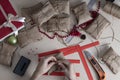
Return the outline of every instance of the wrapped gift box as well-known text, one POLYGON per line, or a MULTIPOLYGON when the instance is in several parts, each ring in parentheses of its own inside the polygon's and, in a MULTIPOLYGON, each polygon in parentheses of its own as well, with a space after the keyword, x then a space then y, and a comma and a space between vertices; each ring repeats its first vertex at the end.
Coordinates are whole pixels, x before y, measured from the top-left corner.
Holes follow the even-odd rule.
MULTIPOLYGON (((17 15, 14 9, 9 1, 10 0, 0 0, 0 5, 3 9, 6 14, 9 15, 7 14, 11 14, 15 16, 17 15)), ((0 41, 4 40, 5 38, 13 34, 14 33, 12 29, 12 28, 2 26, 4 27, 0 28, 0 41)), ((16 29, 19 30, 23 28, 24 26, 22 22, 12 21, 11 23, 15 25, 16 29)), ((4 15, 2 10, 0 8, 0 25, 1 25, 5 22, 7 21, 5 16, 4 15)))

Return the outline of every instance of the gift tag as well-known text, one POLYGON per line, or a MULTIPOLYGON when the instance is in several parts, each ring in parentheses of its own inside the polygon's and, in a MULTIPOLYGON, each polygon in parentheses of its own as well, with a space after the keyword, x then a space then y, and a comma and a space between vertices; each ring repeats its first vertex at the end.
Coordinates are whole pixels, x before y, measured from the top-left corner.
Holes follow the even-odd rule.
POLYGON ((71 35, 65 39, 65 43, 69 43, 74 37, 75 36, 71 36, 71 35))

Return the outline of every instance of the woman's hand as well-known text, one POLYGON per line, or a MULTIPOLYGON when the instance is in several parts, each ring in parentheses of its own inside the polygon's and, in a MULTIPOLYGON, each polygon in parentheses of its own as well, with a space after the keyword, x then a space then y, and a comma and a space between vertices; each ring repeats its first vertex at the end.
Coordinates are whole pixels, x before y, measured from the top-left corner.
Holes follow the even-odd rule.
MULTIPOLYGON (((77 80, 76 77, 73 64, 69 63, 69 62, 65 60, 61 62, 64 64, 59 64, 63 69, 65 73, 67 80, 77 80)), ((65 78, 65 80, 66 80, 66 79, 65 78)))
POLYGON ((48 56, 50 57, 43 58, 41 59, 37 67, 30 80, 35 80, 40 76, 46 73, 46 71, 47 73, 49 69, 55 64, 56 58, 52 56, 48 56))

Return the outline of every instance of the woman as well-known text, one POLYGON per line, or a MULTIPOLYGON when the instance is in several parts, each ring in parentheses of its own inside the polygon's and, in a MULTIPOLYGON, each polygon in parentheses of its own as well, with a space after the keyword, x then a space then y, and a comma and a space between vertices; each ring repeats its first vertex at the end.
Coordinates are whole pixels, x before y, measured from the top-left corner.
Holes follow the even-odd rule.
MULTIPOLYGON (((48 72, 53 65, 57 62, 57 59, 53 56, 48 56, 50 57, 42 58, 41 60, 37 67, 30 80, 40 80, 38 78, 42 75, 48 72)), ((61 64, 59 64, 63 69, 65 73, 67 79, 70 80, 77 80, 76 77, 73 67, 73 65, 65 61, 62 61, 61 64), (63 66, 62 63, 66 65, 67 66, 63 66)))

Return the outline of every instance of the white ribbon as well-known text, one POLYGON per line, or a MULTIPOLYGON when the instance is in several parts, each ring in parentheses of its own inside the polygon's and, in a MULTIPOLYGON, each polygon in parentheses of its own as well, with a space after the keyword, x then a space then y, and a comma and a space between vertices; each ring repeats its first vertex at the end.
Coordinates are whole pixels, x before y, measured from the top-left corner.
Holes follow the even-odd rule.
MULTIPOLYGON (((0 28, 5 27, 7 27, 12 28, 13 32, 15 35, 16 37, 18 34, 18 30, 14 24, 13 25, 12 21, 21 22, 25 22, 25 17, 21 17, 15 16, 11 14, 8 14, 7 19, 7 21, 3 23, 0 27, 0 28)), ((5 12, 0 4, 0 8, 2 12, 6 19, 6 16, 5 12)))

